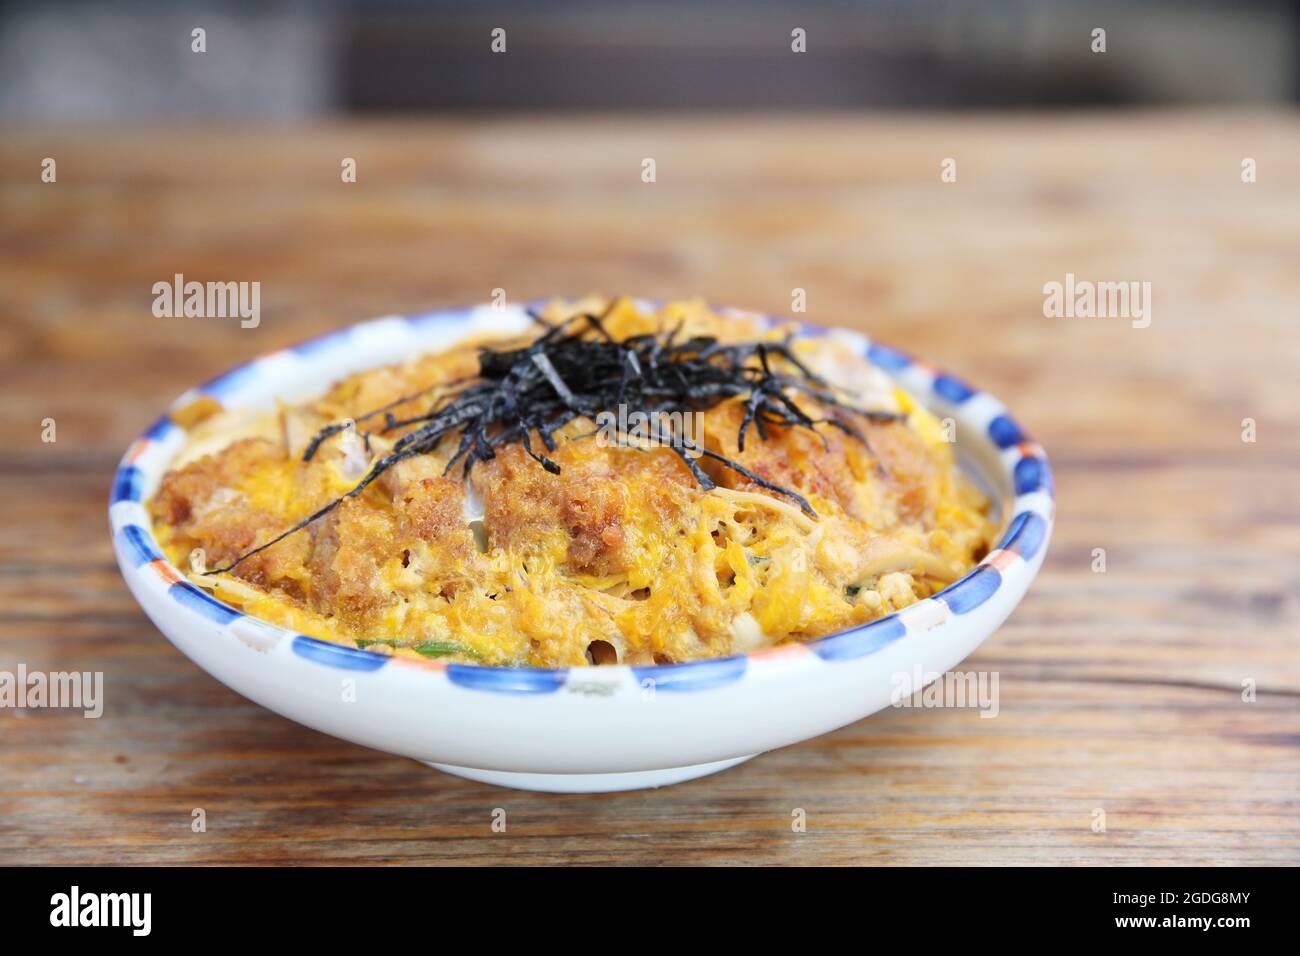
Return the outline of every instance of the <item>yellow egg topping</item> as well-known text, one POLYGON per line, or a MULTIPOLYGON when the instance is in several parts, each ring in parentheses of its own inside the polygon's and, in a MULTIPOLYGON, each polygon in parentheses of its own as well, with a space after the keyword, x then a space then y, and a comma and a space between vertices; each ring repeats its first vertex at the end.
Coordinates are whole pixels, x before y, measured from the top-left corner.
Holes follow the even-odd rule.
MULTIPOLYGON (((798 361, 844 396, 846 407, 902 415, 897 421, 846 412, 851 428, 834 427, 816 398, 790 395, 816 422, 808 427, 767 424, 763 439, 750 423, 742 450, 738 439, 746 408, 744 396, 726 398, 701 411, 690 430, 710 452, 742 465, 752 478, 705 454, 690 458, 716 487, 706 489, 679 452, 659 441, 611 441, 590 418, 578 416, 555 433, 548 471, 520 442, 504 443, 464 475, 453 434, 431 451, 400 461, 318 520, 216 575, 200 572, 229 565, 354 488, 413 426, 385 427, 426 413, 433 402, 479 372, 480 346, 519 348, 528 340, 474 342, 345 378, 318 399, 256 416, 228 412, 205 398, 188 442, 149 504, 158 538, 172 563, 194 572, 189 579, 250 615, 329 640, 393 654, 502 665, 543 666, 691 661, 822 636, 893 612, 955 581, 987 551, 993 531, 987 501, 959 471, 941 423, 847 345, 829 336, 791 340, 798 361), (308 461, 303 453, 320 429, 347 419, 358 423, 328 436, 308 461), (388 405, 392 418, 361 420, 388 405)), ((626 300, 550 304, 541 315, 554 325, 585 312, 603 313, 603 328, 615 341, 674 329, 679 339, 708 335, 721 342, 782 341, 785 331, 717 314, 699 302, 676 303, 651 313, 626 300)))

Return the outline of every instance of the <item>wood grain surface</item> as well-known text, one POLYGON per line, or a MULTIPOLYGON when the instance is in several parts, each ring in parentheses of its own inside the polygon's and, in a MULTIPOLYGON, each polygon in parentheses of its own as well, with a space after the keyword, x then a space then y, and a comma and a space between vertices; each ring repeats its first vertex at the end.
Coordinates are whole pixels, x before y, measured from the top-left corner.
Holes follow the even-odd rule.
POLYGON ((0 155, 0 669, 102 670, 107 704, 101 720, 62 710, 0 710, 0 863, 574 863, 1083 864, 1300 863, 1300 326, 1300 124, 1295 116, 1194 113, 999 117, 549 119, 363 124, 303 128, 201 127, 5 131, 0 155), (112 560, 105 507, 111 473, 124 447, 180 390, 250 357, 370 316, 483 300, 498 286, 517 299, 598 291, 688 297, 785 313, 794 287, 806 288, 811 319, 861 328, 967 377, 1005 400, 1053 458, 1060 504, 1056 537, 1041 576, 1013 617, 964 665, 1000 674, 999 716, 958 709, 894 709, 712 777, 658 791, 592 796, 533 795, 470 783, 300 727, 233 694, 176 652, 135 606, 112 560), (173 277, 262 282, 262 324, 246 331, 234 320, 153 318, 151 285, 173 277), (1152 323, 1043 317, 1043 285, 1066 277, 1152 282, 1152 323), (359 182, 340 182, 342 158, 357 159, 359 182), (943 158, 957 159, 957 183, 940 183, 943 158), (42 158, 57 160, 57 183, 40 182, 42 158), (1241 182, 1242 158, 1256 159, 1258 182, 1241 182), (656 159, 657 182, 640 182, 644 157, 656 159), (507 833, 491 832, 493 809, 507 810, 507 833), (44 418, 57 420, 57 442, 40 441, 44 418), (208 832, 191 832, 191 810, 202 807, 208 832), (1257 422, 1257 442, 1242 442, 1242 419, 1257 422), (807 832, 791 831, 796 807, 807 813, 807 832), (1095 548, 1106 549, 1106 572, 1092 570, 1095 548))

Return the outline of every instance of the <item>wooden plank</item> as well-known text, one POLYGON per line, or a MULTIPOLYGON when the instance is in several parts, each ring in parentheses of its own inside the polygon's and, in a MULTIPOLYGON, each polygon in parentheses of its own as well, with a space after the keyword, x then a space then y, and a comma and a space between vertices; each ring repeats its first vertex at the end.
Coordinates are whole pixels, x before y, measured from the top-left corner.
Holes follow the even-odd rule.
POLYGON ((0 442, 0 665, 103 670, 108 708, 100 721, 53 711, 0 711, 0 863, 609 862, 622 863, 1145 864, 1300 863, 1300 512, 1293 478, 1300 463, 1300 413, 1296 406, 1300 125, 1293 117, 1137 114, 1069 118, 793 117, 336 124, 290 131, 244 128, 81 133, 11 130, 0 145, 0 442), (114 569, 103 505, 119 453, 170 397, 232 364, 363 317, 484 299, 498 285, 515 299, 603 290, 788 311, 792 288, 806 288, 812 318, 861 328, 965 376, 1005 399, 1054 458, 1060 507, 1057 535, 1041 578, 1013 618, 964 665, 999 672, 1000 712, 894 709, 704 780, 658 791, 594 797, 524 794, 469 783, 299 727, 240 698, 188 663, 142 617, 114 569), (262 281, 263 324, 153 318, 150 285, 178 272, 190 278, 262 281), (1153 282, 1153 322, 1044 318, 1042 286, 1065 277, 1153 282), (341 157, 358 158, 359 183, 339 182, 341 157), (58 158, 59 182, 39 183, 42 157, 58 158), (1258 160, 1259 183, 1240 183, 1241 157, 1258 160), (958 183, 939 183, 939 161, 957 158, 958 183), (41 444, 40 420, 57 418, 58 442, 41 444), (639 182, 643 157, 657 159, 658 182, 639 182), (189 831, 194 807, 208 812, 208 832, 189 831), (508 810, 507 834, 489 828, 495 807, 508 810), (1241 442, 1244 417, 1257 420, 1258 442, 1241 442), (794 809, 807 812, 807 833, 791 832, 794 809), (1106 572, 1092 571, 1095 548, 1106 549, 1106 572), (1254 681, 1257 701, 1242 701, 1242 681, 1254 681))

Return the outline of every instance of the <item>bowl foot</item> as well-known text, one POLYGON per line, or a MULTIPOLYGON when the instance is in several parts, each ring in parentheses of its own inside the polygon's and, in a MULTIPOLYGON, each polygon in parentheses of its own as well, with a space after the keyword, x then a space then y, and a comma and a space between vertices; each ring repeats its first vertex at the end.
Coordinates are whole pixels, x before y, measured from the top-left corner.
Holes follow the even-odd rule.
POLYGON ((497 771, 431 763, 431 767, 458 776, 480 782, 522 790, 562 793, 590 793, 623 791, 658 787, 674 784, 719 772, 756 756, 752 754, 718 761, 688 766, 632 772, 594 773, 532 773, 497 771))

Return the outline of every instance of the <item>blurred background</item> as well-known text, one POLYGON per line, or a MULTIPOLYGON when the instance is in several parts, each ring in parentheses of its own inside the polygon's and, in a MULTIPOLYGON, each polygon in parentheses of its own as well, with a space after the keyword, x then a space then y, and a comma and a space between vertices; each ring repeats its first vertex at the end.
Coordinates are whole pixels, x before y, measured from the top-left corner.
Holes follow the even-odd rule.
POLYGON ((468 3, 343 0, 335 2, 116 2, 108 5, 19 0, 0 7, 0 120, 103 122, 195 116, 296 119, 348 114, 442 111, 601 110, 938 109, 1295 103, 1300 93, 1300 13, 1287 0, 1110 0, 1077 4, 1053 0, 907 0, 713 3, 637 0, 468 3), (805 29, 813 56, 791 57, 788 37, 795 26, 805 29), (212 57, 191 56, 190 29, 204 28, 212 57), (1086 40, 1097 25, 1108 29, 1106 56, 1095 56, 1086 40), (505 27, 508 57, 491 56, 489 34, 505 27))

